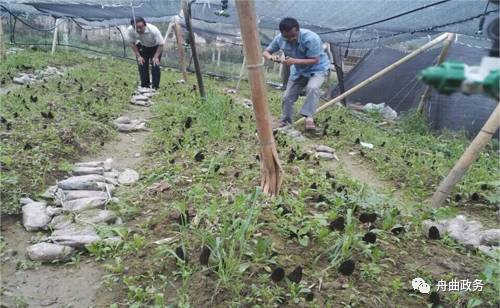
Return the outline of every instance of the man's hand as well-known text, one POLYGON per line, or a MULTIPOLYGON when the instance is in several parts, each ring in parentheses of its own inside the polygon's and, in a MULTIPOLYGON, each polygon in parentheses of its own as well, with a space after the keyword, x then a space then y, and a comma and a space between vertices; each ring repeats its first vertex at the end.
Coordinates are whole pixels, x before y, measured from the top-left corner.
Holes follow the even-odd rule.
POLYGON ((281 63, 282 61, 281 62, 281 57, 278 55, 272 55, 271 59, 270 60, 274 62, 281 63))
POLYGON ((140 56, 136 59, 138 60, 138 64, 140 65, 144 65, 145 61, 143 57, 141 56, 140 56))
POLYGON ((160 61, 158 57, 153 57, 152 62, 153 60, 153 65, 159 65, 160 63, 160 61))
POLYGON ((283 64, 288 65, 292 65, 296 64, 296 59, 291 57, 286 57, 282 62, 283 64))

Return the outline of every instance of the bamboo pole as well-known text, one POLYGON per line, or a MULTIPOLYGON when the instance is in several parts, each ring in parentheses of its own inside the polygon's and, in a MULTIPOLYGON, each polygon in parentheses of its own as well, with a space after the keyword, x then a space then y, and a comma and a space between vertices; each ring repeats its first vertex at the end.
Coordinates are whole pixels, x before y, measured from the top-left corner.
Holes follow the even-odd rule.
POLYGON ((52 47, 51 51, 51 55, 54 55, 56 48, 58 36, 58 30, 61 20, 62 19, 57 18, 55 21, 55 25, 53 37, 52 47))
POLYGON ((65 52, 69 50, 68 44, 69 46, 69 24, 67 20, 64 20, 62 23, 62 32, 63 44, 65 45, 64 48, 65 52))
MULTIPOLYGON (((335 46, 332 47, 334 48, 330 48, 331 54, 332 52, 332 57, 333 63, 335 67, 338 84, 338 87, 341 95, 345 92, 344 78, 343 69, 342 61, 343 62, 340 48, 338 53, 335 52, 335 46)), ((346 106, 346 102, 345 98, 341 100, 343 105, 346 106)), ((333 97, 334 93, 333 88, 331 90, 331 97, 333 97)), ((331 44, 328 45, 331 46, 331 44)))
MULTIPOLYGON (((173 22, 169 22, 165 35, 163 41, 163 51, 167 51, 167 41, 169 36, 172 31, 174 23, 173 22)), ((165 60, 167 57, 167 53, 165 52, 164 55, 165 60)))
MULTIPOLYGON (((392 64, 385 68, 375 74, 344 93, 338 96, 326 103, 321 106, 317 109, 316 114, 322 111, 340 101, 374 81, 378 79, 396 68, 412 59, 429 49, 445 40, 449 35, 446 33, 441 35, 433 40, 427 43, 411 53, 392 64)), ((302 123, 305 118, 301 118, 294 123, 296 125, 302 123)))
POLYGON ((240 69, 239 76, 236 86, 236 90, 239 90, 241 81, 243 77, 244 73, 244 71, 246 64, 246 57, 244 57, 243 60, 242 64, 240 69))
MULTIPOLYGON (((453 33, 448 33, 448 37, 446 39, 444 43, 436 65, 443 63, 446 58, 449 49, 454 40, 456 35, 453 33)), ((432 87, 431 86, 427 86, 422 96, 421 95, 421 99, 417 108, 417 113, 421 113, 425 110, 432 91, 432 87)))
POLYGON ((197 54, 195 38, 192 28, 191 21, 191 17, 190 4, 188 4, 187 0, 183 0, 182 5, 186 26, 189 34, 189 42, 191 47, 191 51, 192 57, 194 63, 199 91, 202 98, 205 98, 205 92, 202 74, 197 54))
POLYGON ((183 42, 183 37, 181 28, 179 24, 179 21, 177 17, 174 17, 174 31, 178 48, 179 58, 180 69, 182 73, 183 78, 187 83, 187 73, 185 63, 185 56, 183 42))
POLYGON ((221 54, 221 50, 220 46, 217 46, 217 67, 220 67, 221 54))
POLYGON ((477 158, 482 150, 490 140, 500 126, 500 104, 497 104, 495 109, 486 122, 479 133, 473 140, 444 180, 440 184, 438 188, 432 197, 430 203, 433 208, 439 207, 445 200, 455 185, 460 181, 467 170, 470 166, 477 158))
POLYGON ((255 5, 253 0, 236 0, 236 6, 239 18, 241 33, 249 75, 250 89, 251 89, 254 112, 256 119, 257 129, 260 142, 261 184, 264 193, 275 197, 279 192, 281 184, 281 168, 272 130, 271 117, 267 102, 267 93, 263 71, 264 61, 262 57, 259 35, 257 29, 255 9, 255 5))

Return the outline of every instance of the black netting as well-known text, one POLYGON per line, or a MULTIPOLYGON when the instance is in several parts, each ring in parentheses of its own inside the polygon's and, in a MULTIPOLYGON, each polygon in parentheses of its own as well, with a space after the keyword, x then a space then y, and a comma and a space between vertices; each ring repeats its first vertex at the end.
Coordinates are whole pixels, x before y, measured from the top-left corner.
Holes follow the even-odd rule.
MULTIPOLYGON (((347 101, 363 103, 380 103, 384 102, 400 113, 417 107, 426 85, 417 78, 418 73, 423 69, 434 64, 440 52, 440 48, 435 48, 403 64, 394 70, 349 96, 347 101)), ((475 136, 479 131, 497 104, 495 100, 483 95, 472 95, 468 96, 458 93, 448 96, 432 91, 426 112, 431 123, 432 128, 438 130, 448 129, 454 131, 464 130, 468 136, 475 136)), ((344 82, 347 90, 408 54, 402 51, 385 47, 376 49, 368 53, 356 67, 346 74, 344 82)), ((476 45, 466 46, 473 41, 466 39, 467 44, 453 44, 449 50, 447 60, 463 62, 470 65, 479 65, 481 58, 488 55, 488 50, 476 45)), ((339 94, 339 89, 334 89, 333 95, 339 94)))

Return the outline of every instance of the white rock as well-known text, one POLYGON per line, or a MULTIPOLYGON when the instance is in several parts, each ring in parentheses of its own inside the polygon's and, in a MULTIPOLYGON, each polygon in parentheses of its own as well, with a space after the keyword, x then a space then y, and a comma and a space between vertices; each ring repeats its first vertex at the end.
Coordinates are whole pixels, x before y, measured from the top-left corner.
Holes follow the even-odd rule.
POLYGON ((138 181, 139 179, 139 175, 136 171, 127 168, 119 175, 118 180, 119 183, 125 185, 129 185, 134 183, 138 181))
POLYGON ((123 124, 127 124, 131 123, 131 119, 129 117, 125 116, 122 116, 118 118, 113 121, 116 125, 116 123, 123 124))
POLYGON ((59 182, 58 183, 58 187, 64 190, 98 190, 99 185, 97 183, 99 182, 104 183, 115 184, 117 183, 101 175, 84 175, 80 176, 74 176, 59 182))
POLYGON ((76 217, 77 221, 88 223, 96 224, 103 223, 107 223, 111 221, 116 219, 116 215, 113 211, 105 210, 89 210, 84 212, 83 212, 76 217))
POLYGON ((124 241, 119 237, 111 237, 103 240, 103 242, 107 245, 111 245, 109 246, 116 245, 117 245, 124 241))
POLYGON ((106 172, 105 171, 103 175, 108 178, 118 178, 118 177, 120 173, 121 172, 119 172, 115 170, 111 170, 113 171, 106 172))
POLYGON ((317 152, 334 153, 335 153, 335 150, 333 148, 323 145, 317 145, 316 147, 315 145, 315 149, 317 152))
POLYGON ((103 175, 104 171, 104 168, 102 167, 74 167, 72 173, 72 174, 77 176, 80 175, 87 175, 94 174, 103 175))
POLYGON ((27 198, 20 198, 20 204, 23 205, 24 205, 35 202, 35 201, 31 199, 26 197, 27 198))
POLYGON ((49 223, 51 218, 48 214, 46 208, 46 202, 33 202, 28 204, 27 204, 22 207, 23 219, 23 225, 27 231, 33 231, 42 230, 47 228, 47 224, 49 223))
POLYGON ((53 185, 55 186, 50 186, 41 196, 42 198, 49 199, 53 199, 55 196, 58 189, 57 185, 53 185))
POLYGON ((105 205, 108 200, 108 198, 92 197, 88 198, 84 198, 67 201, 63 203, 63 209, 70 212, 77 213, 92 209, 99 208, 105 205))
POLYGON ((50 243, 40 243, 29 246, 27 249, 27 254, 30 259, 34 261, 47 262, 63 261, 68 259, 75 251, 74 248, 62 245, 50 243))
POLYGON ((334 153, 321 152, 317 152, 314 154, 316 158, 321 159, 327 160, 331 160, 335 159, 338 160, 338 159, 334 153))
POLYGON ((49 206, 46 209, 48 215, 51 217, 55 216, 60 215, 62 214, 63 210, 62 208, 49 206))
POLYGON ((131 98, 135 101, 148 101, 149 99, 149 97, 145 95, 135 95, 131 98))
POLYGON ((374 145, 370 143, 360 142, 360 144, 361 146, 369 149, 373 149, 374 145))
POLYGON ((53 230, 63 229, 69 227, 72 223, 73 225, 73 219, 72 215, 60 215, 53 218, 49 225, 49 229, 50 228, 53 230))
POLYGON ((95 230, 92 226, 76 224, 75 223, 70 225, 65 228, 56 230, 47 239, 50 241, 63 245, 67 245, 73 247, 82 247, 100 240, 100 238, 97 234, 95 230))
POLYGON ((68 190, 66 191, 62 191, 63 196, 65 201, 69 201, 77 199, 86 198, 108 198, 108 196, 107 192, 103 191, 98 191, 78 190, 68 190))
POLYGON ((500 244, 500 229, 488 229, 490 230, 485 230, 481 232, 480 237, 480 243, 481 245, 492 246, 499 246, 500 244))

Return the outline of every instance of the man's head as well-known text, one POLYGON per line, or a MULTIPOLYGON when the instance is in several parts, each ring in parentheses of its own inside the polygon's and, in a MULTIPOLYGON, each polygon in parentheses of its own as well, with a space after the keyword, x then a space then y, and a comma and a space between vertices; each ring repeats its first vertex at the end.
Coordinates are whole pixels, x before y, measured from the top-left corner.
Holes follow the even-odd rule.
POLYGON ((282 19, 279 24, 279 29, 283 38, 290 42, 294 42, 297 41, 299 34, 299 24, 296 19, 287 17, 287 18, 282 19))
POLYGON ((131 24, 136 30, 136 32, 141 34, 145 32, 146 26, 146 22, 143 17, 137 17, 134 19, 133 17, 131 20, 131 24))

